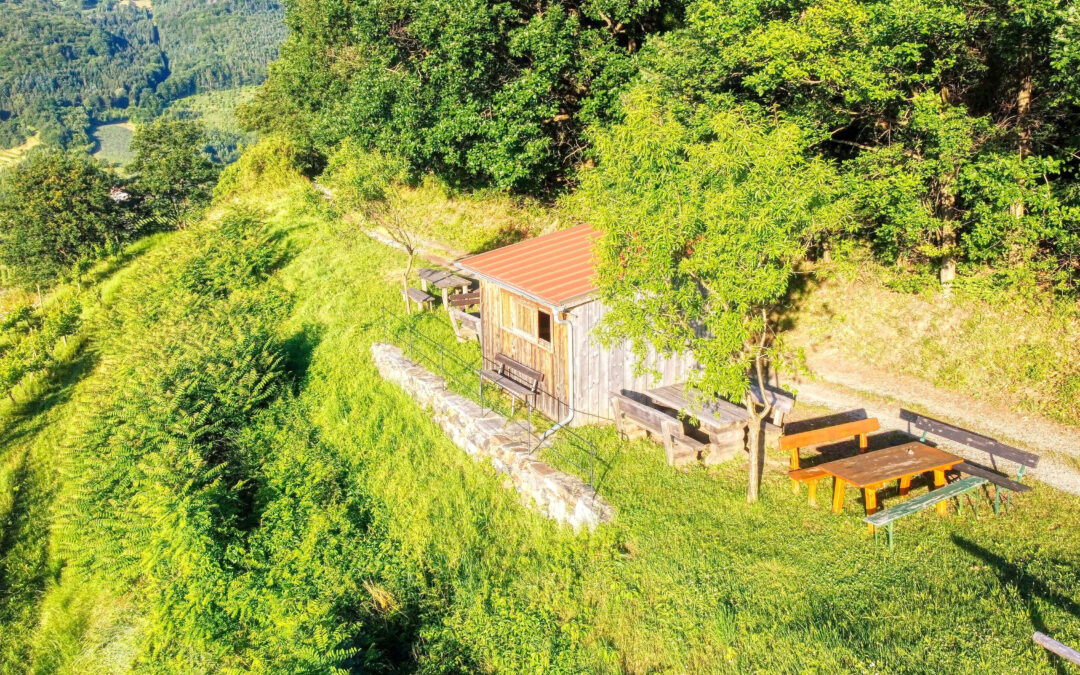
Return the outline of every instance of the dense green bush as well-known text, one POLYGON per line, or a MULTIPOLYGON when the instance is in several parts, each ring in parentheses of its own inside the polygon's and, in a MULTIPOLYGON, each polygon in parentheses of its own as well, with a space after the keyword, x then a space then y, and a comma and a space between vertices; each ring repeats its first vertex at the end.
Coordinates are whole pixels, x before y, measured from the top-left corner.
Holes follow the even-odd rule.
POLYGON ((172 220, 180 218, 188 209, 204 205, 209 201, 219 172, 206 151, 208 139, 204 130, 197 122, 186 120, 171 120, 162 118, 136 128, 130 147, 135 159, 126 168, 134 177, 134 186, 145 199, 145 206, 152 212, 172 220))
POLYGON ((24 285, 51 281, 69 270, 77 260, 115 249, 130 235, 132 228, 125 205, 112 199, 109 191, 120 184, 119 179, 95 160, 79 154, 46 151, 34 153, 26 160, 0 177, 0 259, 15 275, 18 282, 24 285))

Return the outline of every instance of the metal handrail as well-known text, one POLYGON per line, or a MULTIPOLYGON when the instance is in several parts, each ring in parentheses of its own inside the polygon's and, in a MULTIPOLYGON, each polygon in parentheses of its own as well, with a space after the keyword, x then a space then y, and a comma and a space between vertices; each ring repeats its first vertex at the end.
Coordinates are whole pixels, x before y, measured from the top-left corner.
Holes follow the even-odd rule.
MULTIPOLYGON (((463 395, 471 396, 472 392, 477 392, 481 408, 495 410, 495 400, 485 399, 483 378, 481 372, 490 360, 481 355, 479 361, 470 361, 448 349, 446 343, 429 335, 402 316, 383 306, 380 310, 384 339, 389 342, 396 342, 408 351, 409 357, 415 361, 419 359, 433 369, 437 368, 443 377, 459 386, 463 395), (390 325, 391 319, 396 325, 397 332, 405 332, 405 339, 395 335, 390 325), (434 350, 437 356, 426 353, 423 349, 417 350, 418 344, 434 350), (451 369, 447 369, 447 357, 451 363, 451 369)), ((547 443, 547 450, 588 475, 587 484, 596 490, 596 467, 598 462, 606 466, 607 462, 601 457, 594 443, 569 427, 561 427, 555 435, 562 441, 561 445, 576 446, 577 451, 586 453, 588 460, 584 465, 561 450, 558 443, 547 443)), ((530 451, 535 452, 545 445, 544 439, 537 439, 532 432, 532 405, 527 401, 526 421, 530 430, 530 451)), ((558 396, 538 385, 537 393, 551 398, 563 409, 569 410, 570 406, 558 396)), ((576 410, 574 412, 593 416, 599 419, 609 419, 592 413, 576 410)), ((512 415, 499 410, 508 417, 512 415)))

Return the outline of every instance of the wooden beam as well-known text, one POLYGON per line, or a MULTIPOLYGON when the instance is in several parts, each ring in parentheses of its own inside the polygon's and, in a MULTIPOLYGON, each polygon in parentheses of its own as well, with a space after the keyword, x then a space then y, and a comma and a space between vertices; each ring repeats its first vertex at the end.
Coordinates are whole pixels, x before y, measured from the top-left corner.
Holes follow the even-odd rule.
POLYGON ((1060 657, 1076 665, 1080 665, 1080 652, 1040 632, 1033 633, 1033 641, 1047 650, 1060 657))

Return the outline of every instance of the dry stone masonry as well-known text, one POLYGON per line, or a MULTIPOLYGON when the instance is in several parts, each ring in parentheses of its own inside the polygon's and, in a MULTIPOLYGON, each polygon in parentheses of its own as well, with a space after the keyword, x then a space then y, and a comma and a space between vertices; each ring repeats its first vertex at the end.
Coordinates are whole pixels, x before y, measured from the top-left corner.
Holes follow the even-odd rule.
POLYGON ((372 357, 382 377, 402 388, 421 405, 432 411, 433 418, 458 446, 477 461, 488 460, 497 471, 508 476, 524 502, 559 522, 572 525, 575 529, 583 527, 591 529, 601 523, 610 521, 615 513, 613 507, 578 477, 560 471, 534 457, 527 441, 528 430, 523 425, 509 422, 505 417, 483 409, 475 402, 448 389, 443 379, 433 374, 403 355, 397 346, 377 342, 371 346, 372 357))

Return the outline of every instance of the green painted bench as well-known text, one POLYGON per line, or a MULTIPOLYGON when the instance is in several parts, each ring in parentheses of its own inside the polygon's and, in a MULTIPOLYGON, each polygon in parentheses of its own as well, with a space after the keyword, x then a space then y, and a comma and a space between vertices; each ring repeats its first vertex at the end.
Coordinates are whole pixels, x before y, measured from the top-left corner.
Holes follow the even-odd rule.
POLYGON ((968 475, 981 477, 994 486, 994 511, 999 514, 1002 501, 1001 496, 1001 489, 1017 493, 1030 491, 1031 487, 1019 482, 1024 475, 1025 469, 1036 469, 1040 459, 1038 455, 1009 446, 996 440, 911 411, 900 409, 900 418, 909 423, 910 428, 922 432, 920 440, 924 442, 929 433, 987 454, 989 467, 969 460, 956 465, 955 470, 968 475), (1008 477, 1000 465, 1002 460, 1012 463, 1018 467, 1015 479, 1008 477))
POLYGON ((985 478, 974 476, 968 476, 915 498, 903 502, 897 505, 865 517, 864 521, 871 525, 875 526, 874 533, 876 542, 879 527, 886 527, 888 547, 893 548, 893 525, 896 520, 913 514, 951 498, 958 498, 965 493, 980 487, 988 482, 985 478))

